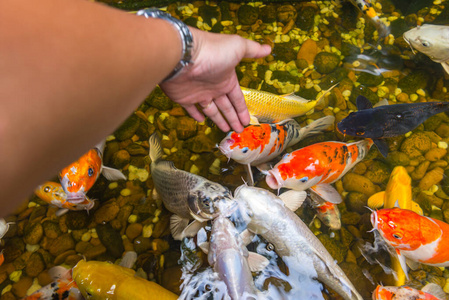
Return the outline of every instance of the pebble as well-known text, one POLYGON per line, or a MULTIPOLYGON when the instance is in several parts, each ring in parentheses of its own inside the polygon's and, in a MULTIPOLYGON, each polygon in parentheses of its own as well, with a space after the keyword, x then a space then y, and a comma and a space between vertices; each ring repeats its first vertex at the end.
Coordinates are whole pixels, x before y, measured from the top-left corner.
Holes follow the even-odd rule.
POLYGON ((438 167, 430 171, 423 177, 419 183, 418 187, 422 190, 428 190, 434 185, 438 184, 443 178, 444 174, 444 169, 438 167))
POLYGON ((126 230, 126 235, 129 240, 132 241, 142 233, 143 228, 142 224, 138 223, 133 223, 128 226, 126 230))

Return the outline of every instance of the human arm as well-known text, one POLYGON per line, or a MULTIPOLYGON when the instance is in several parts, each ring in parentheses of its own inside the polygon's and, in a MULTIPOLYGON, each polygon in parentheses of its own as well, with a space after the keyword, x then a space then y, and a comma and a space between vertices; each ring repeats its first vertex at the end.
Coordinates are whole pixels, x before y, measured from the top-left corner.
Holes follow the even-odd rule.
MULTIPOLYGON (((139 17, 98 4, 82 0, 41 0, 37 7, 32 0, 1 0, 0 5, 0 143, 0 203, 3 215, 15 207, 17 203, 29 195, 36 185, 56 174, 65 166, 75 160, 87 150, 109 134, 124 121, 160 81, 170 73, 181 57, 181 45, 178 33, 168 21, 139 17)), ((203 44, 207 46, 209 38, 201 33, 194 33, 203 44)), ((169 94, 172 87, 164 85, 164 90, 169 94)), ((252 52, 264 52, 262 47, 252 52)), ((177 102, 185 105, 180 97, 177 102)), ((252 44, 251 49, 259 46, 252 44)), ((202 61, 198 59, 195 65, 202 61)))

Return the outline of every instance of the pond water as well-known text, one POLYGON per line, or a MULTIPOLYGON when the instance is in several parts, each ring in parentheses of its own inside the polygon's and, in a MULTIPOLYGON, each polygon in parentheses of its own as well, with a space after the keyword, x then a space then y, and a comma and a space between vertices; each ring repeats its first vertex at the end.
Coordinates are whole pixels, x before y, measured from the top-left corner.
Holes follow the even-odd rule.
MULTIPOLYGON (((6 260, 0 267, 0 299, 20 299, 52 281, 47 270, 59 264, 71 269, 80 259, 118 262, 125 251, 135 251, 139 255, 133 267, 139 276, 157 283, 179 295, 183 278, 190 280, 183 294, 184 298, 220 299, 223 293, 210 287, 221 288, 208 266, 207 257, 196 245, 196 237, 177 242, 171 237, 169 225, 171 216, 155 193, 150 167, 148 139, 153 132, 161 133, 164 159, 172 161, 177 168, 196 174, 223 185, 233 191, 247 179, 244 167, 226 157, 215 146, 226 136, 208 120, 198 124, 179 106, 171 101, 157 88, 115 133, 108 137, 103 159, 105 165, 122 170, 128 179, 111 183, 101 175, 87 195, 96 202, 92 210, 71 211, 60 216, 55 215, 58 209, 50 206, 35 195, 31 195, 6 221, 13 222, 0 243, 6 260)), ((294 119, 303 127, 324 116, 335 116, 334 127, 305 139, 289 148, 287 153, 319 142, 332 141, 352 142, 358 140, 336 131, 335 125, 356 109, 356 97, 362 95, 374 104, 386 98, 390 104, 447 101, 448 76, 441 65, 420 52, 413 51, 402 37, 404 32, 423 24, 449 24, 449 6, 446 0, 425 1, 379 0, 372 3, 374 8, 388 32, 380 38, 374 22, 365 16, 349 1, 249 2, 178 2, 162 7, 189 25, 208 31, 225 34, 236 34, 273 46, 272 54, 265 58, 243 61, 236 67, 241 86, 281 95, 293 93, 309 100, 317 99, 334 84, 339 83, 310 112, 294 119)), ((411 178, 412 198, 425 215, 449 223, 449 186, 447 181, 449 130, 449 118, 444 112, 431 117, 412 131, 386 140, 389 152, 385 159, 374 145, 364 159, 333 185, 344 200, 338 205, 341 215, 341 229, 332 230, 315 217, 316 211, 308 204, 295 211, 318 238, 365 299, 371 299, 371 293, 378 284, 395 285, 399 277, 388 250, 372 230, 368 198, 378 192, 386 190, 392 170, 401 165, 411 178)), ((263 290, 272 290, 274 298, 342 299, 332 290, 320 292, 320 287, 299 279, 276 254, 272 244, 257 236, 248 248, 270 258, 269 266, 255 277, 257 287, 263 290), (288 293, 296 289, 310 291, 302 294, 288 293)), ((449 271, 444 268, 422 265, 409 272, 409 279, 400 283, 419 289, 431 281, 449 293, 449 271)), ((146 6, 148 2, 107 3, 129 11, 146 6)), ((264 174, 254 169, 256 185, 276 193, 267 186, 264 174)), ((56 175, 48 180, 59 182, 56 175)))

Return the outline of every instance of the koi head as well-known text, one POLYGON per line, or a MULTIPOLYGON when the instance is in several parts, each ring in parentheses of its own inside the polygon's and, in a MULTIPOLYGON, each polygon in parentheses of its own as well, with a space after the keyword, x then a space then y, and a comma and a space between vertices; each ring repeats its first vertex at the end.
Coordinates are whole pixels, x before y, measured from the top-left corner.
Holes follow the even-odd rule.
POLYGON ((429 235, 431 239, 436 239, 435 234, 441 235, 438 228, 431 228, 433 223, 437 227, 439 227, 432 222, 428 223, 428 219, 419 215, 412 211, 398 208, 394 208, 390 209, 382 209, 377 211, 373 211, 371 215, 371 222, 374 228, 379 231, 379 232, 386 242, 396 249, 410 251, 419 248, 428 237, 424 238, 424 236, 429 235), (436 231, 432 234, 431 230, 436 231))
POLYGON ((255 160, 266 145, 270 143, 271 129, 268 124, 262 124, 260 125, 251 125, 245 128, 242 133, 231 132, 221 141, 218 148, 228 158, 242 164, 249 164, 255 160))
POLYGON ((399 287, 386 287, 379 285, 378 285, 372 295, 372 299, 375 300, 393 300, 395 295, 395 293, 398 288, 399 287))
POLYGON ((48 203, 52 203, 53 201, 64 202, 66 201, 66 194, 60 184, 56 182, 52 182, 48 181, 41 185, 34 191, 37 196, 42 200, 48 203))
POLYGON ((59 175, 62 186, 67 195, 67 201, 74 203, 82 202, 84 199, 87 192, 93 185, 97 179, 100 173, 102 165, 102 160, 98 149, 95 148, 90 150, 79 159, 63 169, 59 175))

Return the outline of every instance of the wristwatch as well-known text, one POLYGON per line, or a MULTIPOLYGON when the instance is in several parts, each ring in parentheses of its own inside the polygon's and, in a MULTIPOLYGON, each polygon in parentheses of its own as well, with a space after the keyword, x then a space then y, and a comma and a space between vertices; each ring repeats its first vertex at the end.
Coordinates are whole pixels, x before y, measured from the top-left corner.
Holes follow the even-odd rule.
POLYGON ((184 67, 194 62, 190 59, 192 59, 193 37, 187 25, 180 20, 173 17, 168 13, 162 11, 156 8, 148 8, 137 11, 137 15, 146 17, 147 18, 158 18, 166 20, 170 22, 179 32, 182 44, 182 57, 171 73, 165 78, 162 82, 169 80, 177 76, 184 67))

